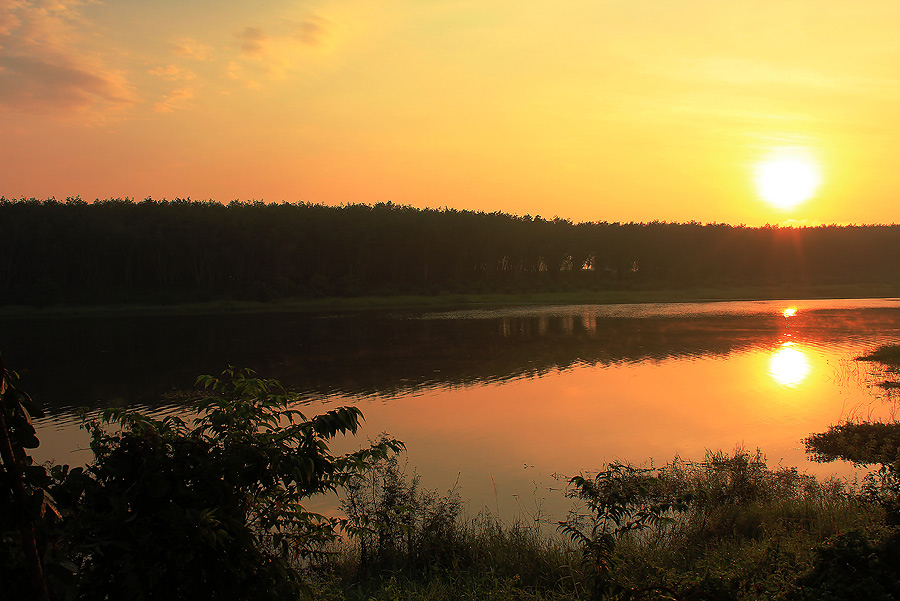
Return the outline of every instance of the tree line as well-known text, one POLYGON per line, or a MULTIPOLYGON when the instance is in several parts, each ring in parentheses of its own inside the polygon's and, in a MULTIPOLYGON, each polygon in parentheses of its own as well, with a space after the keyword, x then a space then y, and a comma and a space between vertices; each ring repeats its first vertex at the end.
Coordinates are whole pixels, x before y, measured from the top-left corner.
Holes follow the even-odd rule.
POLYGON ((330 206, 307 203, 230 202, 111 199, 88 202, 81 199, 0 199, 0 303, 176 301, 223 299, 265 300, 288 297, 667 288, 700 286, 869 284, 900 282, 900 270, 894 252, 900 245, 900 225, 790 227, 661 222, 639 223, 586 222, 451 209, 422 209, 389 203, 330 206))

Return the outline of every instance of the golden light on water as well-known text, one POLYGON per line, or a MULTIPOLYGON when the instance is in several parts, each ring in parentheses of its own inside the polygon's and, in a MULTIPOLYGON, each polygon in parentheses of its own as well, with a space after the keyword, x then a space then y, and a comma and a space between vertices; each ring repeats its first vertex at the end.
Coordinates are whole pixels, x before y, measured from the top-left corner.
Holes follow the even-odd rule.
POLYGON ((797 313, 797 308, 793 307, 790 307, 783 310, 782 315, 786 318, 794 317, 797 313))
POLYGON ((770 357, 769 372, 771 376, 779 385, 787 387, 794 387, 800 384, 809 374, 811 367, 809 360, 805 353, 792 342, 786 342, 770 357))
POLYGON ((754 170, 754 180, 758 194, 764 201, 777 208, 784 210, 790 209, 813 197, 817 192, 822 180, 821 170, 816 158, 806 149, 776 149, 756 163, 754 170))

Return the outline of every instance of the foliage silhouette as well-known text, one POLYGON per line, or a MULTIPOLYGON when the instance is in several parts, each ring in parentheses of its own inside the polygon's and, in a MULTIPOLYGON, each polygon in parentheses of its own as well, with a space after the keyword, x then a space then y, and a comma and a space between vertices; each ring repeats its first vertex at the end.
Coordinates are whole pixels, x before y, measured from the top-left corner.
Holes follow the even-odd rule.
MULTIPOLYGON (((887 512, 887 520, 893 524, 900 524, 900 423, 872 422, 864 421, 855 423, 848 422, 832 426, 826 431, 812 435, 805 440, 806 450, 814 461, 829 462, 838 459, 849 461, 858 466, 879 464, 879 471, 866 475, 865 490, 871 499, 882 505, 887 512)), ((856 360, 875 362, 885 367, 888 374, 896 375, 900 360, 900 345, 884 345, 861 357, 856 360)), ((883 389, 892 389, 900 384, 892 379, 878 384, 883 389)))
MULTIPOLYGON (((202 376, 197 380, 211 395, 195 403, 196 417, 190 422, 176 416, 157 420, 131 411, 107 410, 100 420, 87 422, 95 458, 80 481, 79 509, 70 522, 69 539, 79 560, 79 593, 82 598, 151 599, 271 599, 294 598, 306 589, 298 570, 303 561, 323 552, 347 520, 311 513, 303 505, 310 496, 336 490, 375 461, 403 448, 399 441, 388 439, 347 455, 332 455, 328 442, 338 434, 356 433, 362 415, 357 408, 344 407, 310 418, 289 407, 293 397, 285 393, 277 382, 256 377, 248 370, 226 370, 221 378, 202 376)), ((75 487, 72 474, 66 474, 59 486, 75 487)))
POLYGON ((107 199, 88 203, 80 199, 0 199, 0 304, 176 302, 228 299, 268 301, 275 298, 457 292, 530 292, 548 290, 622 290, 744 285, 793 286, 845 284, 900 285, 900 268, 891 257, 900 240, 900 226, 750 227, 700 223, 574 223, 564 219, 466 211, 422 209, 386 203, 334 207, 311 204, 218 203, 190 201, 107 199))
MULTIPOLYGON (((878 471, 866 475, 862 493, 884 509, 886 523, 894 528, 885 533, 854 530, 841 535, 819 548, 816 568, 802 580, 797 598, 824 600, 854 598, 881 600, 896 599, 900 594, 900 577, 896 568, 900 563, 900 532, 895 527, 900 524, 900 422, 849 422, 831 426, 827 431, 811 435, 805 440, 806 450, 814 461, 827 462, 842 459, 858 466, 879 465, 878 471)), ((900 366, 900 345, 883 345, 871 352, 861 356, 857 360, 877 363, 883 368, 880 373, 895 377, 900 366)), ((882 389, 896 388, 900 383, 893 379, 878 383, 882 389)))
POLYGON ((393 455, 376 463, 372 469, 355 477, 355 482, 348 486, 341 506, 352 522, 351 535, 342 548, 328 563, 328 586, 340 585, 348 599, 393 599, 420 598, 412 589, 422 586, 445 591, 440 598, 528 598, 541 599, 543 590, 553 599, 553 591, 571 592, 571 573, 568 569, 570 549, 559 540, 547 536, 541 521, 516 519, 511 524, 485 509, 473 516, 461 500, 456 484, 443 493, 421 487, 419 475, 409 471, 393 455))
POLYGON ((352 523, 350 534, 359 547, 361 571, 375 573, 403 568, 427 573, 453 563, 464 555, 458 522, 463 505, 457 491, 453 488, 444 495, 420 488, 418 474, 407 476, 394 455, 380 461, 371 469, 357 475, 346 487, 346 495, 340 505, 352 523))
POLYGON ((900 597, 900 571, 896 570, 900 562, 900 533, 895 531, 881 540, 874 540, 866 533, 856 530, 839 535, 817 549, 817 560, 813 570, 799 580, 797 588, 789 598, 793 601, 841 601, 849 599, 864 599, 868 601, 893 601, 900 597))
POLYGON ((44 573, 42 556, 46 546, 39 543, 36 523, 40 524, 45 514, 58 514, 55 504, 47 489, 50 480, 44 467, 34 465, 26 450, 36 448, 39 444, 31 418, 43 416, 27 394, 17 388, 13 382, 15 374, 8 372, 0 358, 0 481, 3 487, 0 495, 0 580, 3 584, 2 597, 21 598, 50 599, 44 573))
POLYGON ((857 357, 856 361, 864 361, 877 362, 891 367, 900 366, 900 345, 884 345, 877 348, 870 353, 857 357))
POLYGON ((588 514, 572 513, 567 520, 559 522, 559 530, 582 550, 582 563, 586 568, 593 599, 628 599, 644 592, 626 588, 612 576, 618 558, 616 551, 618 541, 627 534, 655 527, 673 521, 674 514, 686 511, 692 499, 691 493, 672 488, 666 480, 660 477, 658 470, 636 467, 621 463, 612 463, 592 477, 574 476, 569 481, 568 496, 579 499, 585 503, 588 514))

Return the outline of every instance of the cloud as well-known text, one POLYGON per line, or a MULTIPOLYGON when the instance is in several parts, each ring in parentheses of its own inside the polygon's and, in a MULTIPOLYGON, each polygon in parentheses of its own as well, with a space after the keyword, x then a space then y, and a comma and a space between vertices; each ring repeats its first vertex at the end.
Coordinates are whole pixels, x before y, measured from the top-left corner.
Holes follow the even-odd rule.
POLYGON ((243 53, 248 55, 255 56, 263 53, 264 49, 264 44, 269 38, 261 29, 254 27, 245 27, 243 31, 236 36, 241 40, 241 48, 243 53))
POLYGON ((78 108, 96 104, 115 105, 130 105, 132 100, 122 81, 114 73, 93 71, 63 60, 51 61, 45 57, 13 55, 0 57, 0 104, 10 105, 37 110, 49 108, 78 108))
MULTIPOLYGON (((169 113, 180 110, 191 108, 191 101, 195 96, 194 90, 187 88, 180 88, 171 91, 160 101, 153 104, 153 111, 164 113, 169 113)), ((190 69, 184 68, 170 64, 171 65, 157 67, 147 71, 148 73, 169 81, 188 81, 196 79, 196 74, 190 69)))
POLYGON ((171 92, 161 101, 153 105, 156 112, 163 112, 167 113, 189 108, 190 102, 194 97, 194 92, 189 89, 176 89, 171 92))
POLYGON ((170 64, 171 65, 163 66, 148 70, 149 74, 158 76, 164 79, 172 81, 179 80, 192 80, 196 78, 196 74, 193 70, 170 64))
POLYGON ((226 75, 229 79, 242 82, 248 89, 260 89, 260 84, 256 81, 249 78, 245 75, 243 67, 239 63, 234 61, 230 61, 226 70, 226 75))
POLYGON ((13 109, 29 112, 88 111, 93 110, 126 109, 135 103, 134 93, 122 73, 82 64, 62 56, 33 55, 27 56, 20 53, 3 54, 0 58, 0 105, 13 109))
POLYGON ((82 3, 72 0, 0 0, 0 106, 16 111, 49 113, 62 117, 87 114, 93 119, 108 119, 112 113, 133 106, 136 101, 133 89, 122 72, 105 64, 102 57, 82 45, 82 29, 88 26, 78 11, 82 3))
POLYGON ((17 8, 23 3, 11 0, 0 0, 0 36, 10 35, 16 29, 21 25, 21 22, 13 10, 17 8))
POLYGON ((213 60, 213 48, 203 44, 191 38, 183 38, 172 47, 173 53, 190 59, 202 61, 213 60))
POLYGON ((330 24, 326 19, 313 15, 300 22, 297 26, 293 37, 305 45, 314 46, 320 46, 325 43, 330 34, 330 24))
POLYGON ((328 53, 333 40, 333 27, 331 22, 316 15, 309 15, 299 21, 284 19, 271 25, 265 30, 259 27, 247 26, 233 35, 240 41, 238 53, 229 63, 225 75, 230 79, 244 83, 247 88, 259 89, 261 79, 276 80, 285 80, 314 69, 315 60, 328 53))

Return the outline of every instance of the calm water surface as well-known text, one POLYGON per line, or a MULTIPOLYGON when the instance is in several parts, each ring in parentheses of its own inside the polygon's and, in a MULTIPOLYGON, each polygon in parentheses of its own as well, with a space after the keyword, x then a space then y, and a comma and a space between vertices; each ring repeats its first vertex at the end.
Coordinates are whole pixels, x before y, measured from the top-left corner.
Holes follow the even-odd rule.
MULTIPOLYGON (((427 487, 445 489, 458 482, 463 498, 511 517, 518 512, 553 511, 560 503, 553 474, 571 475, 616 460, 661 464, 677 456, 700 460, 707 449, 761 448, 772 465, 795 466, 808 473, 851 475, 848 465, 812 464, 805 459, 802 438, 847 418, 892 418, 896 404, 874 385, 880 375, 852 358, 883 343, 900 343, 900 299, 783 301, 560 306, 418 313, 398 312, 350 314, 92 318, 1 321, 4 362, 22 375, 21 383, 49 412, 39 423, 39 458, 78 464, 89 458, 77 415, 79 407, 134 406, 160 414, 180 411, 179 391, 189 390, 197 374, 220 372, 226 365, 247 366, 302 393, 308 414, 347 404, 359 405, 366 417, 363 438, 387 432, 407 443, 409 465, 417 469, 427 487)), ((351 439, 336 445, 346 451, 361 443, 351 439)))

